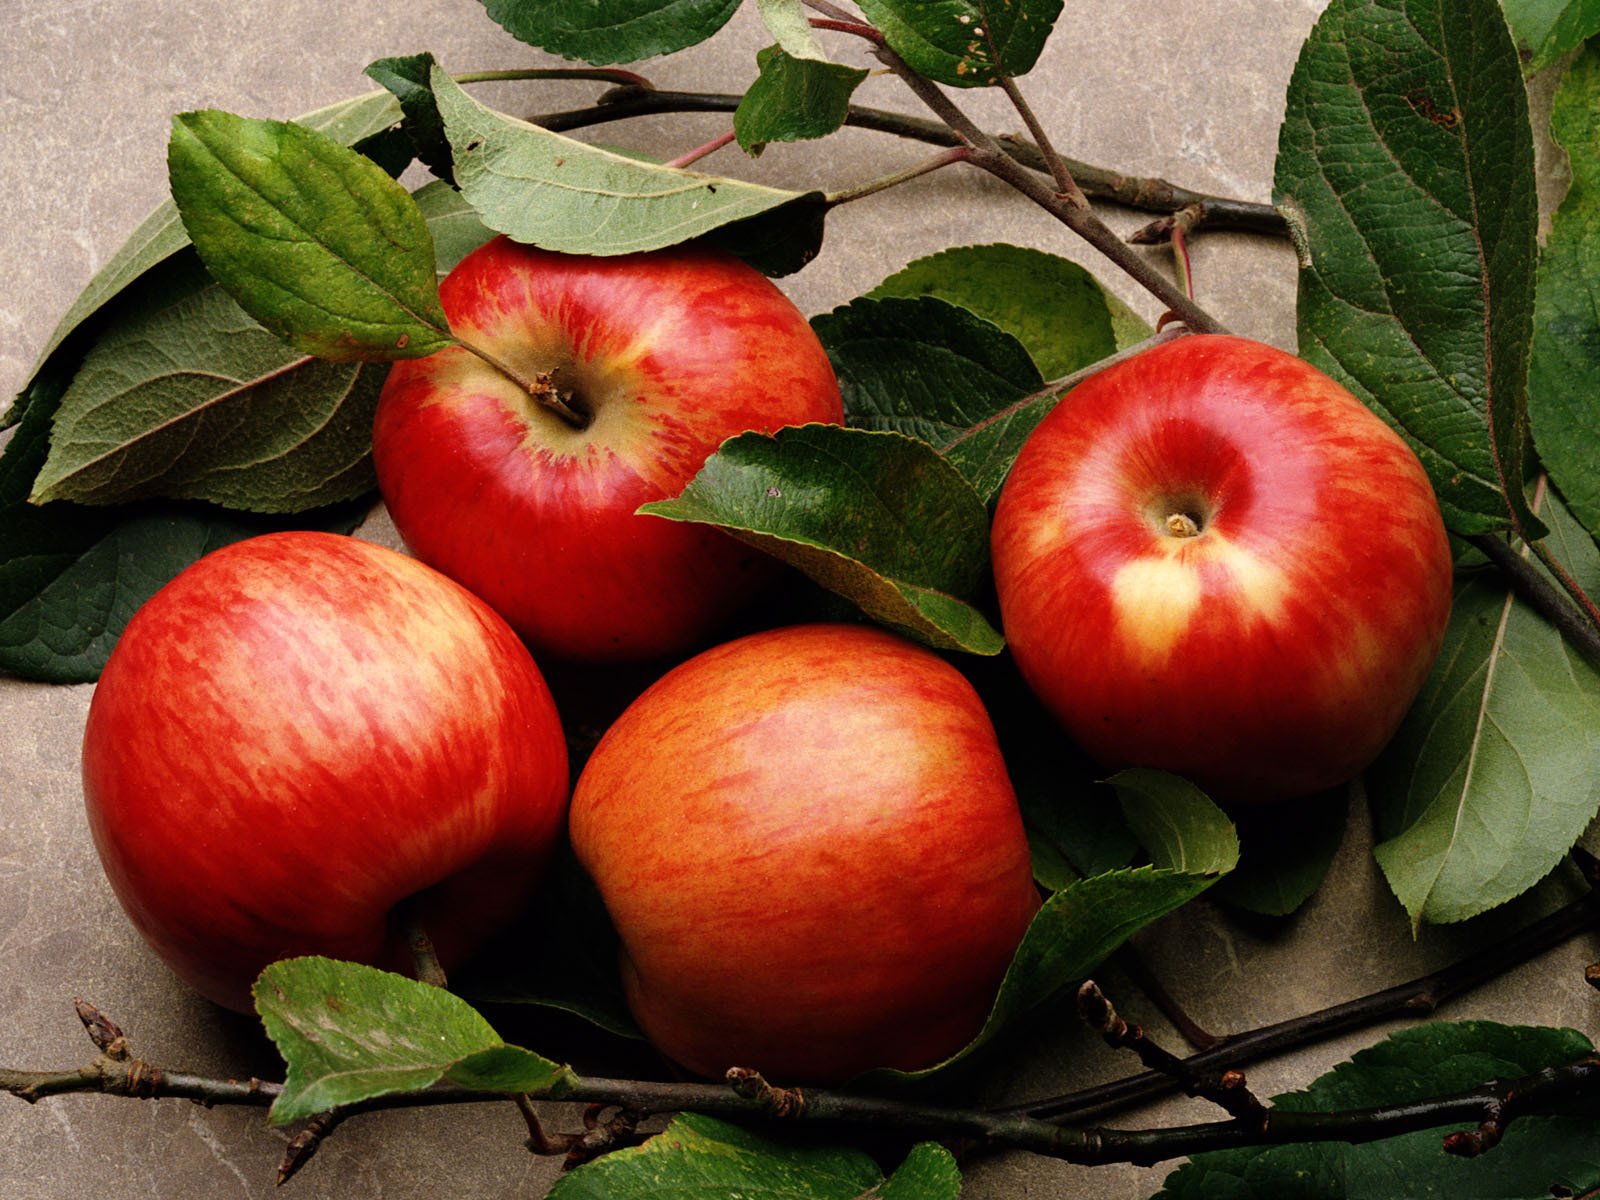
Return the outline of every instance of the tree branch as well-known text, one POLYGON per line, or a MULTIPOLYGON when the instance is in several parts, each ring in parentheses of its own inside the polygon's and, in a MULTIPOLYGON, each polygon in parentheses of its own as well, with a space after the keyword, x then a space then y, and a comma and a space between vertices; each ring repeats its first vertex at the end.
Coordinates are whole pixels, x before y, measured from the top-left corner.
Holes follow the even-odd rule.
MULTIPOLYGON (((1022 1114, 950 1108, 836 1091, 774 1088, 753 1071, 735 1072, 730 1085, 583 1078, 563 1085, 560 1101, 619 1107, 631 1121, 646 1115, 688 1110, 790 1124, 803 1121, 855 1125, 923 1137, 975 1139, 984 1145, 1020 1149, 1082 1165, 1129 1163, 1145 1165, 1212 1150, 1316 1141, 1368 1142, 1429 1128, 1465 1123, 1500 1130, 1518 1117, 1553 1111, 1572 1100, 1600 1094, 1600 1055, 1507 1081, 1493 1080, 1467 1091, 1425 1101, 1323 1113, 1266 1110, 1228 1121, 1144 1130, 1066 1128, 1022 1114)), ((74 1091, 145 1098, 180 1096, 209 1104, 269 1105, 281 1091, 282 1084, 216 1080, 160 1070, 129 1056, 118 1059, 104 1052, 90 1066, 71 1072, 0 1071, 0 1087, 30 1101, 74 1091)), ((453 1103, 518 1100, 517 1094, 471 1091, 452 1084, 394 1093, 343 1108, 322 1119, 331 1124, 358 1112, 453 1103)), ((530 1143, 569 1153, 567 1140, 530 1143)), ((1471 1150, 1457 1138, 1451 1138, 1456 1153, 1471 1150)))
POLYGON ((1592 664, 1600 667, 1600 628, 1545 575, 1507 541, 1492 534, 1468 536, 1467 541, 1480 551, 1500 570, 1516 593, 1559 631, 1565 640, 1579 649, 1592 664))
MULTIPOLYGON (((1215 1073, 1253 1063, 1345 1033, 1399 1018, 1428 1016, 1449 999, 1480 985, 1600 924, 1600 893, 1594 892, 1449 966, 1387 989, 1295 1018, 1224 1037, 1215 1047, 1188 1056, 1182 1060, 1187 1071, 1215 1073)), ((1173 1077, 1153 1070, 1101 1085, 1002 1110, 1057 1122, 1080 1122, 1095 1119, 1177 1091, 1173 1077)))
MULTIPOLYGON (((1134 176, 1064 157, 1063 161, 1076 183, 1090 197, 1140 211, 1169 214, 1195 209, 1190 230, 1202 227, 1285 237, 1288 229, 1281 215, 1269 205, 1196 192, 1159 178, 1134 176)), ((624 86, 608 90, 594 106, 532 115, 528 120, 553 132, 567 132, 613 121, 680 112, 731 113, 743 98, 736 94, 670 91, 624 86)), ((881 109, 851 105, 845 121, 847 125, 938 146, 957 147, 964 142, 941 122, 881 109)), ((1004 152, 1031 170, 1049 175, 1049 168, 1039 147, 1025 138, 1001 134, 989 135, 1004 152)), ((1146 242, 1166 241, 1170 227, 1156 221, 1139 236, 1146 242)))

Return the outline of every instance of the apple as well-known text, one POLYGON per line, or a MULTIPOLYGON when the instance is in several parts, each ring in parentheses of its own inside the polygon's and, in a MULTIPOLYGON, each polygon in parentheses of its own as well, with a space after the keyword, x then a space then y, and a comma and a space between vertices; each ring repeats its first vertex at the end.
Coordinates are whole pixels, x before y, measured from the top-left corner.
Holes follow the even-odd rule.
POLYGON ((1156 347, 1089 378, 1065 396, 1027 439, 999 499, 992 530, 993 564, 1004 631, 1021 674, 1062 726, 1102 764, 1164 768, 1188 776, 1219 799, 1252 802, 1298 797, 1347 781, 1367 766, 1393 734, 1439 652, 1451 604, 1452 553, 1425 470, 1403 440, 1340 385, 1294 355, 1238 337, 1193 334, 1156 347))
POLYGON ((537 654, 591 662, 637 660, 685 651, 700 643, 774 576, 776 562, 710 528, 635 514, 640 504, 677 495, 724 439, 746 431, 843 419, 839 390, 827 356, 803 316, 769 280, 731 255, 694 245, 608 258, 546 252, 499 237, 467 256, 441 284, 442 301, 453 330, 530 386, 460 346, 392 366, 374 421, 374 453, 381 491, 401 535, 413 552, 487 600, 530 642, 537 654), (529 392, 560 401, 570 419, 529 392))
POLYGON ((435 570, 387 548, 322 532, 292 532, 259 536, 215 551, 187 568, 138 610, 114 649, 92 698, 84 740, 83 771, 90 828, 110 882, 136 928, 177 973, 210 999, 247 1012, 250 984, 265 965, 282 957, 316 953, 404 970, 410 962, 393 910, 408 900, 446 967, 458 962, 523 905, 562 830, 568 787, 566 749, 556 710, 538 668, 512 630, 489 607, 435 570))
POLYGON ((966 678, 934 653, 880 629, 844 625, 805 625, 758 633, 705 651, 663 676, 628 708, 600 741, 575 788, 569 831, 577 858, 595 881, 619 934, 624 989, 637 1024, 661 1051, 690 1071, 714 1078, 739 1065, 787 1082, 837 1082, 879 1065, 916 1070, 964 1047, 984 1021, 1011 958, 1039 903, 1020 815, 988 715, 966 678))

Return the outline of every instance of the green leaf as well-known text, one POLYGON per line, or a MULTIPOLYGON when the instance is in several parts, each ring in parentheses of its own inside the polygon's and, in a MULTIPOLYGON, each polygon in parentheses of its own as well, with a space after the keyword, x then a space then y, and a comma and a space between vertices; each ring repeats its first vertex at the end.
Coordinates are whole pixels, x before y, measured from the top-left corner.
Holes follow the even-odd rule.
POLYGON ((686 1112, 675 1117, 666 1129, 640 1146, 613 1152, 563 1175, 549 1192, 549 1200, 658 1200, 662 1197, 756 1200, 860 1200, 875 1195, 884 1200, 956 1200, 960 1178, 950 1153, 933 1144, 916 1145, 898 1171, 887 1182, 873 1159, 858 1149, 827 1146, 791 1146, 708 1116, 686 1112))
POLYGON ((454 342, 438 298, 433 249, 426 224, 409 195, 376 164, 322 134, 289 123, 247 119, 215 110, 175 116, 168 157, 172 193, 190 236, 211 273, 255 319, 305 353, 339 361, 421 357, 454 342))
POLYGON ((1524 74, 1531 75, 1537 73, 1600 31, 1600 0, 1501 0, 1501 6, 1522 57, 1524 74))
POLYGON ((427 224, 434 245, 436 274, 441 278, 446 275, 469 253, 491 239, 495 233, 484 225, 473 208, 457 190, 442 181, 432 181, 413 193, 413 199, 427 224))
POLYGON ((372 421, 385 370, 369 364, 323 362, 298 352, 257 324, 195 265, 191 277, 141 311, 112 326, 87 354, 56 415, 49 456, 35 483, 32 500, 108 504, 148 497, 194 498, 255 512, 295 512, 351 499, 376 487, 370 458, 372 421))
POLYGON ((1297 319, 1300 354, 1344 383, 1404 435, 1427 467, 1450 529, 1463 535, 1502 528, 1511 504, 1532 537, 1541 529, 1523 495, 1527 369, 1533 304, 1537 214, 1531 129, 1517 56, 1495 0, 1332 0, 1303 48, 1289 87, 1276 164, 1275 201, 1289 219, 1301 257, 1297 319))
POLYGON ((1066 259, 1035 249, 997 243, 953 248, 915 260, 868 292, 868 298, 933 296, 963 308, 995 324, 1022 343, 1045 379, 1057 379, 1082 369, 1154 334, 1148 324, 1107 290, 1088 270, 1066 259))
POLYGON ((940 1144, 928 1142, 915 1145, 894 1173, 877 1191, 877 1200, 958 1200, 961 1189, 961 1175, 954 1156, 940 1144))
MULTIPOLYGON (((327 363, 296 351, 254 322, 201 268, 191 254, 183 254, 139 288, 140 301, 108 314, 108 328, 86 356, 56 414, 49 456, 33 487, 34 502, 65 499, 88 504, 120 503, 144 497, 193 498, 253 512, 297 512, 354 498, 376 486, 370 458, 372 420, 385 369, 370 364, 327 363)), ((440 256, 439 273, 490 236, 456 193, 437 182, 417 194, 440 256)))
POLYGON ((376 59, 363 72, 394 95, 404 115, 402 126, 415 149, 418 158, 442 181, 453 182, 453 167, 451 151, 431 87, 431 73, 436 61, 431 53, 376 59))
POLYGON ((854 89, 867 77, 868 71, 808 58, 794 57, 775 45, 758 52, 759 76, 742 98, 732 120, 739 145, 750 154, 759 154, 768 142, 822 138, 843 126, 854 89))
POLYGON ((464 1001, 445 990, 378 969, 325 958, 307 957, 280 961, 267 967, 253 987, 255 1004, 266 1030, 288 1066, 286 1084, 268 1114, 271 1123, 282 1124, 393 1092, 417 1090, 445 1080, 476 1090, 558 1096, 577 1079, 570 1069, 503 1042, 483 1018, 464 1001))
MULTIPOLYGON (((1381 841, 1374 851, 1387 880, 1413 921, 1439 923, 1465 920, 1520 895, 1554 869, 1600 808, 1600 673, 1508 588, 1497 572, 1483 572, 1458 587, 1441 657, 1403 725, 1366 778, 1381 841)), ((1600 583, 1600 552, 1560 505, 1552 504, 1545 513, 1551 524, 1551 549, 1591 593, 1600 583)))
POLYGON ((827 61, 827 55, 809 23, 809 15, 803 0, 756 0, 756 7, 763 23, 785 53, 795 58, 827 61))
POLYGON ((967 601, 986 579, 988 555, 987 513, 981 500, 955 469, 927 445, 905 436, 815 424, 781 429, 774 435, 749 432, 726 441, 676 499, 645 504, 639 511, 664 518, 712 525, 789 563, 824 586, 850 599, 875 619, 937 648, 994 654, 1004 645, 998 633, 967 601))
POLYGON ((566 57, 600 65, 630 62, 656 55, 668 54, 701 42, 719 30, 737 9, 739 0, 483 0, 488 15, 516 39, 566 57))
MULTIPOLYGON (((186 566, 221 545, 283 526, 207 509, 139 506, 112 511, 61 504, 38 506, 28 502, 29 489, 47 454, 50 426, 72 368, 58 358, 37 375, 24 394, 30 398, 24 418, 0 455, 0 670, 31 679, 52 682, 88 682, 97 678, 126 622, 145 601, 186 566)), ((349 507, 299 516, 294 524, 349 532, 360 520, 360 508, 349 507)), ((137 298, 154 276, 142 280, 128 295, 137 298)))
POLYGON ((941 299, 925 296, 912 299, 859 299, 811 322, 835 367, 849 424, 857 428, 896 432, 925 441, 943 453, 987 502, 997 493, 1026 437, 1056 402, 1022 344, 990 322, 941 299))
POLYGON ((1572 62, 1553 99, 1552 136, 1568 149, 1573 178, 1567 195, 1556 212, 1540 265, 1529 388, 1529 417, 1540 460, 1578 520, 1592 533, 1600 533, 1600 270, 1600 160, 1592 131, 1600 125, 1600 51, 1589 47, 1572 62))
POLYGON ((1244 911, 1270 917, 1286 917, 1300 908, 1320 887, 1344 838, 1349 815, 1349 789, 1340 788, 1288 804, 1245 807, 1235 814, 1242 849, 1239 866, 1213 890, 1209 899, 1244 911))
POLYGON ((1110 872, 1071 883, 1048 898, 1029 927, 1009 967, 986 1023, 971 1043, 943 1063, 909 1074, 884 1070, 871 1073, 886 1078, 923 1078, 960 1062, 997 1035, 1005 1026, 1081 981, 1135 933, 1205 892, 1220 876, 1216 874, 1197 874, 1147 866, 1110 872))
MULTIPOLYGON (((1313 1200, 1392 1200, 1397 1197, 1449 1197, 1453 1200, 1546 1200, 1553 1195, 1587 1195, 1600 1184, 1600 1122, 1584 1116, 1521 1117, 1508 1125, 1501 1144, 1476 1159, 1445 1154, 1440 1129, 1429 1129, 1368 1144, 1311 1143, 1200 1154, 1169 1176, 1156 1200, 1313 1200)), ((1273 1098, 1274 1112, 1315 1113, 1422 1101, 1471 1089, 1493 1079, 1509 1079, 1573 1062, 1593 1051, 1588 1039, 1573 1030, 1504 1026, 1484 1022, 1431 1023, 1402 1031, 1317 1079, 1307 1089, 1273 1098)))
POLYGON ((1221 875, 1230 872, 1238 862, 1240 849, 1234 826, 1225 814, 1195 785, 1175 775, 1163 771, 1135 768, 1118 772, 1107 780, 1117 795, 1129 825, 1157 867, 1194 875, 1221 875))
POLYGON ((765 213, 799 222, 825 202, 820 193, 796 193, 644 162, 590 146, 493 111, 478 103, 436 67, 431 80, 453 151, 457 184, 488 226, 521 242, 570 253, 612 255, 671 246, 765 213))
POLYGON ((884 35, 890 47, 920 73, 947 85, 966 87, 995 85, 1002 74, 1018 77, 1032 69, 1061 10, 1061 0, 1005 0, 997 5, 986 0, 860 0, 860 7, 884 35))
MULTIPOLYGON (((83 325, 146 272, 189 244, 175 204, 164 201, 146 218, 79 295, 53 331, 29 378, 35 374, 75 330, 83 325)), ((401 112, 393 97, 385 92, 372 92, 309 113, 297 118, 295 123, 321 132, 341 144, 350 146, 380 133, 400 119, 401 112)))

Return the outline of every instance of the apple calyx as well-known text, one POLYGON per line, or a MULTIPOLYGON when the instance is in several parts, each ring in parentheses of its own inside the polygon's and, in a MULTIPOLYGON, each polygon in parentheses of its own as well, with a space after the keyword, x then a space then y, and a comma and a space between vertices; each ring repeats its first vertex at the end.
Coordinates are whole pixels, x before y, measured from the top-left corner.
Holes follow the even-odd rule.
POLYGON ((1185 512, 1180 511, 1169 514, 1166 520, 1166 528, 1170 536, 1178 538, 1188 538, 1198 536, 1201 532, 1201 527, 1194 517, 1185 512))

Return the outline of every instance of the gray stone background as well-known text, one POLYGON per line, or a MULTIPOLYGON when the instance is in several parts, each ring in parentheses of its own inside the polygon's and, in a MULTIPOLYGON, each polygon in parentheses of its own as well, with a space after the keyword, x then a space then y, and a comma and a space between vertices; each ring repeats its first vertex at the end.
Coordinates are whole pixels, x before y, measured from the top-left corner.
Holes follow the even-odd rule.
MULTIPOLYGON (((6 220, 0 227, 0 396, 15 392, 69 302, 165 192, 164 150, 170 113, 203 106, 283 119, 370 88, 359 71, 373 58, 431 48, 450 70, 521 66, 540 60, 489 21, 477 0, 232 5, 206 0, 0 0, 0 188, 6 220)), ((224 1075, 273 1074, 276 1062, 252 1026, 188 994, 132 934, 99 870, 83 818, 76 756, 90 689, 0 682, 0 1065, 65 1067, 87 1061, 91 1051, 71 1011, 74 995, 91 999, 126 1027, 140 1056, 163 1066, 224 1075)), ((1068 155, 1245 199, 1267 200, 1284 93, 1298 48, 1322 6, 1314 0, 1073 0, 1026 92, 1068 155)), ((1328 884, 1297 918, 1280 926, 1246 928, 1199 902, 1142 937, 1140 948, 1204 1024, 1223 1032, 1282 1018, 1407 979, 1521 923, 1565 894, 1558 880, 1509 910, 1461 928, 1412 931, 1376 873, 1359 809, 1328 884)), ((267 1128, 259 1111, 67 1096, 32 1106, 0 1097, 0 1195, 10 1200, 137 1196, 268 1197, 287 1134, 267 1128)), ((975 174, 948 170, 835 213, 822 257, 782 285, 808 315, 847 301, 917 256, 953 245, 1009 240, 1082 260, 1149 318, 1155 305, 1038 211, 975 174)), ((288 1191, 302 1197, 541 1196, 555 1168, 523 1152, 521 1118, 508 1106, 361 1117, 342 1127, 288 1191)), ((1294 258, 1284 243, 1218 233, 1198 238, 1193 261, 1199 299, 1234 330, 1293 348, 1294 258)), ((1444 1015, 1597 1027, 1596 1000, 1580 975, 1600 949, 1589 937, 1449 1006, 1444 1015)), ((705 167, 793 187, 841 187, 917 160, 922 149, 853 130, 818 145, 774 146, 757 162, 725 149, 705 167)), ((1125 1073, 1136 1066, 1069 1027, 996 1059, 979 1083, 989 1098, 1019 1101, 1125 1073)), ((1141 1197, 1153 1194, 1168 1168, 1077 1168, 1016 1154, 973 1163, 965 1197, 1141 1197)), ((755 52, 768 40, 749 11, 705 46, 640 68, 664 86, 731 91, 753 76, 755 52)), ((639 121, 588 135, 670 157, 725 130, 725 117, 639 121)), ((1299 1085, 1380 1035, 1373 1030, 1250 1070, 1263 1095, 1299 1085)), ((480 89, 485 100, 515 113, 579 105, 596 85, 539 84, 480 89)), ((1127 1124, 1212 1118, 1205 1106, 1176 1103, 1119 1119, 1127 1124)), ((891 79, 871 78, 857 97, 866 103, 918 111, 891 79)), ((1019 125, 992 95, 961 97, 992 130, 1019 125)), ((1112 972, 1105 978, 1132 1016, 1163 1028, 1134 990, 1112 972)), ((1560 165, 1543 167, 1547 195, 1559 195, 1560 165)), ((392 542, 380 515, 363 532, 392 542)), ((1143 219, 1112 211, 1114 225, 1128 230, 1143 219)))

